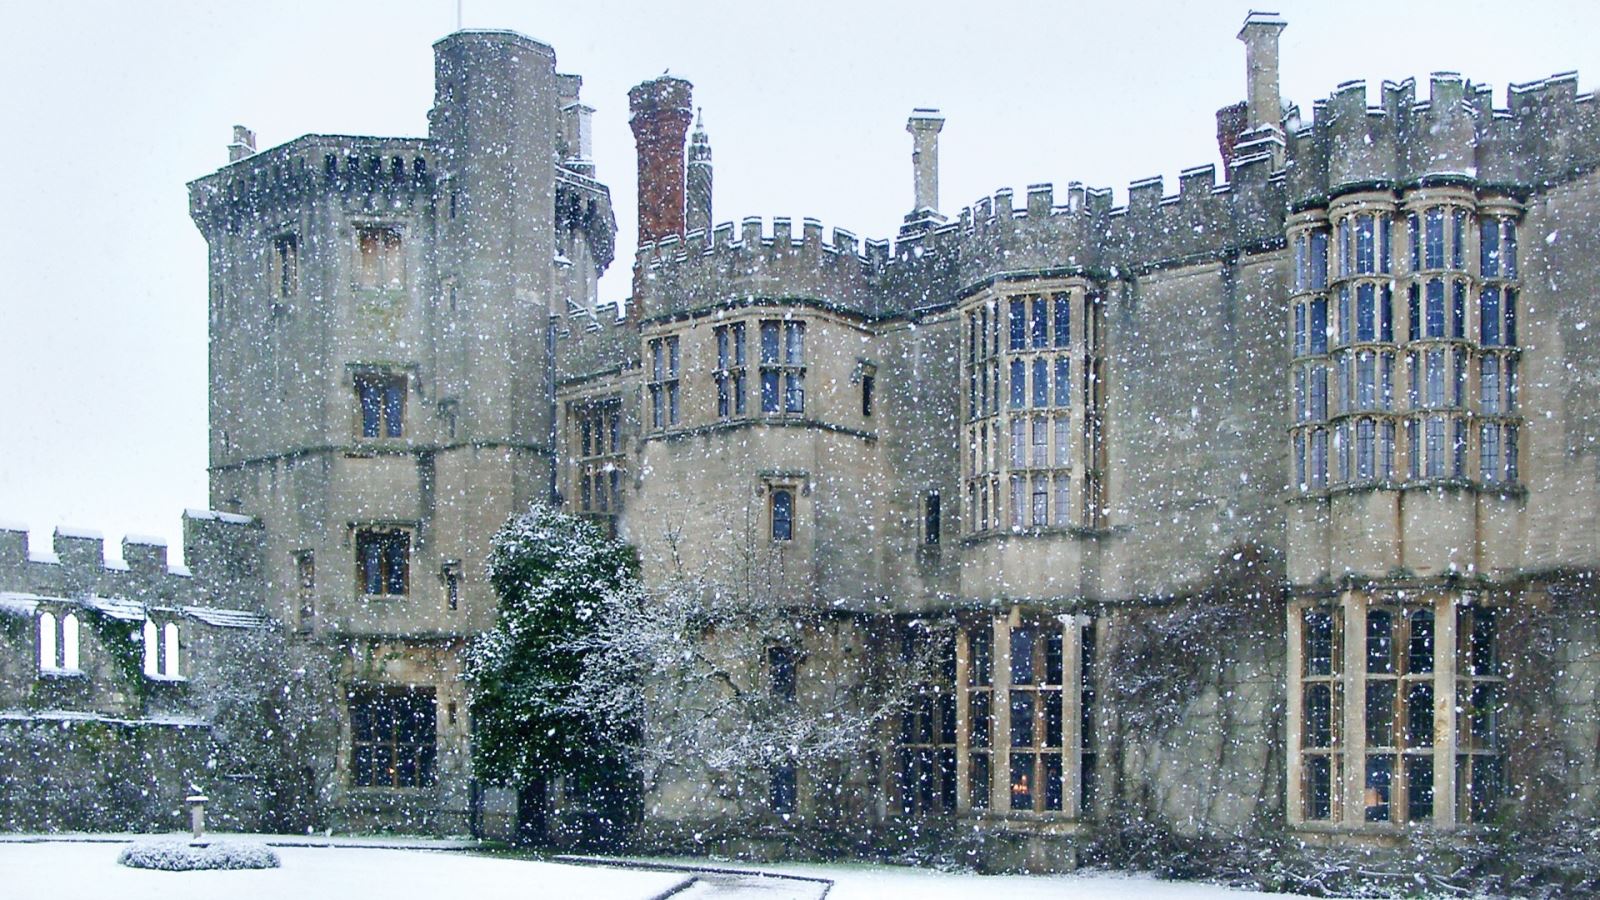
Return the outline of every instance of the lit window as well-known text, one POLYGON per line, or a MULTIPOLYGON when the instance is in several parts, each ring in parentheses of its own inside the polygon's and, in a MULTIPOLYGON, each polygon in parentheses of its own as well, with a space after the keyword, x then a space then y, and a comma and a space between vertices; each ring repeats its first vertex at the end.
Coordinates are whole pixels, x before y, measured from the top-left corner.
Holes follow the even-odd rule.
POLYGON ((353 785, 359 787, 423 787, 433 785, 435 778, 437 716, 435 696, 432 688, 356 688, 349 695, 351 738, 350 778, 353 785))
POLYGON ((374 596, 400 596, 409 593, 409 567, 410 535, 407 531, 392 529, 366 529, 356 533, 357 564, 361 590, 364 594, 374 596))

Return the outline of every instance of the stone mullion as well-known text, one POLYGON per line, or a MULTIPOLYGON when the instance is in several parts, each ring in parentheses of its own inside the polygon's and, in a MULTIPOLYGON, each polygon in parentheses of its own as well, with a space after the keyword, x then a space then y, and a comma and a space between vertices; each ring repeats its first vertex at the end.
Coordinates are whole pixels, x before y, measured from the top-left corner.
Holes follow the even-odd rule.
POLYGON ((1008 617, 993 616, 993 669, 991 707, 991 811, 1000 815, 1010 810, 1010 647, 1008 617))
POLYGON ((971 808, 969 793, 970 773, 970 733, 971 719, 970 708, 972 693, 969 686, 970 668, 970 652, 969 635, 965 629, 960 629, 956 636, 956 660, 955 683, 952 687, 956 698, 956 745, 957 813, 966 814, 971 808))
POLYGON ((1453 597, 1447 595, 1434 601, 1435 623, 1434 660, 1435 685, 1434 698, 1434 821, 1437 827, 1450 827, 1456 823, 1456 776, 1455 759, 1457 743, 1456 725, 1457 655, 1458 608, 1453 597))
POLYGON ((1365 667, 1367 600, 1365 596, 1347 592, 1342 597, 1345 616, 1344 666, 1346 690, 1343 709, 1344 766, 1341 778, 1343 821, 1347 826, 1361 826, 1365 820, 1365 804, 1364 799, 1366 756, 1365 735, 1366 671, 1365 667))
POLYGON ((1082 778, 1082 758, 1083 752, 1081 728, 1082 693, 1081 651, 1084 617, 1075 615, 1066 617, 1063 626, 1062 696, 1061 700, 1063 761, 1062 768, 1062 812, 1067 818, 1076 819, 1081 815, 1080 801, 1082 778))
POLYGON ((1302 709, 1304 690, 1302 654, 1303 648, 1301 629, 1305 607, 1289 604, 1286 623, 1287 645, 1286 667, 1288 686, 1286 721, 1287 753, 1286 801, 1288 820, 1292 826, 1301 824, 1304 816, 1303 798, 1302 709))

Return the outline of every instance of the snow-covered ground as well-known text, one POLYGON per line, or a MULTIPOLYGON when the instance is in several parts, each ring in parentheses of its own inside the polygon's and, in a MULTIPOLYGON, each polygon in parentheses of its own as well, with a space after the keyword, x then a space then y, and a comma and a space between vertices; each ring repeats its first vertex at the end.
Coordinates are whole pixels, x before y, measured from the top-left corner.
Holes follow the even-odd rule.
MULTIPOLYGON (((119 900, 280 900, 313 900, 359 896, 471 897, 475 900, 530 898, 537 900, 649 900, 683 888, 695 873, 481 857, 461 852, 397 849, 401 845, 426 846, 427 841, 368 840, 357 846, 315 846, 302 839, 269 837, 282 860, 282 868, 256 871, 166 872, 129 869, 114 862, 126 837, 109 835, 65 841, 0 839, 0 896, 12 900, 68 900, 72 898, 115 897, 119 900)), ((1291 896, 1231 890, 1225 887, 1102 873, 1049 876, 986 876, 863 864, 726 865, 698 860, 671 860, 684 866, 705 865, 718 869, 675 895, 680 900, 755 898, 769 900, 853 900, 949 900, 996 897, 1012 900, 1235 900, 1291 896), (799 876, 806 880, 763 878, 761 872, 799 876)))
POLYGON ((1161 881, 1149 876, 1091 872, 1053 876, 981 875, 942 872, 904 867, 857 864, 831 865, 775 865, 769 871, 829 879, 835 883, 826 900, 876 900, 880 898, 905 898, 909 900, 955 900, 959 898, 1003 898, 1009 900, 1174 900, 1249 900, 1263 898, 1289 898, 1295 895, 1236 890, 1221 886, 1190 882, 1161 881))
POLYGON ((508 898, 612 898, 638 900, 660 896, 686 880, 682 873, 582 867, 552 863, 480 857, 461 853, 368 848, 276 847, 283 867, 263 870, 169 872, 131 869, 115 863, 123 844, 75 842, 22 843, 0 842, 0 895, 11 900, 72 900, 107 897, 128 900, 314 900, 321 898, 384 897, 444 898, 469 896, 477 900, 508 898))

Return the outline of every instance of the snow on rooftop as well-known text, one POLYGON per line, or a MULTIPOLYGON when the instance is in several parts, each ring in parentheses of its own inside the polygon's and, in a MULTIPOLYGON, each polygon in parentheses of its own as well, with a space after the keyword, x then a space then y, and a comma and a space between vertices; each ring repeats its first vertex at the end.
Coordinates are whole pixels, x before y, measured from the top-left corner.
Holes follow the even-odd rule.
POLYGON ((99 530, 69 526, 58 526, 55 530, 56 536, 70 538, 103 541, 103 535, 99 530))
POLYGON ((45 599, 37 595, 15 592, 0 592, 0 613, 30 617, 36 612, 39 601, 45 599))
POLYGON ((212 626, 235 628, 263 628, 268 626, 269 620, 265 616, 247 611, 193 606, 186 606, 181 608, 185 614, 212 626))
POLYGON ((124 543, 142 545, 167 547, 168 543, 165 537, 151 535, 135 534, 127 534, 124 538, 124 543))
POLYGON ((199 520, 208 520, 219 521, 232 524, 248 524, 254 521, 252 517, 214 510, 196 509, 185 509, 184 517, 199 520))
POLYGON ((150 725, 172 727, 209 727, 209 723, 202 719, 188 716, 158 714, 136 719, 127 719, 103 715, 99 713, 70 710, 29 710, 12 709, 0 711, 0 721, 24 722, 33 721, 66 722, 92 722, 131 726, 150 725))
POLYGON ((0 519, 0 531, 17 532, 26 532, 30 530, 27 525, 11 520, 0 519))
POLYGON ((109 617, 123 621, 140 622, 146 620, 146 609, 143 603, 123 598, 112 598, 97 596, 90 596, 83 601, 85 606, 109 617))
POLYGON ((180 561, 169 561, 167 569, 169 574, 181 577, 192 577, 192 572, 187 565, 180 561))
POLYGON ((53 565, 61 565, 60 558, 56 555, 52 549, 37 548, 30 546, 28 557, 29 562, 53 565))

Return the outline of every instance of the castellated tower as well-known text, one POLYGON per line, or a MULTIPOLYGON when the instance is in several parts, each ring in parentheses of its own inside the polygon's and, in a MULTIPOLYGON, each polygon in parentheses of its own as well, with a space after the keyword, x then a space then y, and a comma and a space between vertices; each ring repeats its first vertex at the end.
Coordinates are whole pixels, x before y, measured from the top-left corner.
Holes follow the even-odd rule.
POLYGON ((577 102, 578 78, 557 73, 552 48, 511 32, 459 32, 435 43, 436 95, 427 138, 308 136, 260 153, 237 141, 229 165, 190 185, 192 217, 210 245, 210 486, 213 507, 256 517, 266 526, 267 610, 293 637, 323 705, 308 712, 304 736, 315 762, 306 787, 334 800, 331 816, 347 827, 396 820, 458 832, 467 829, 470 773, 466 703, 458 656, 467 638, 493 624, 497 600, 482 574, 492 535, 508 516, 552 492, 552 315, 594 305, 592 285, 609 260, 615 231, 606 188, 593 180, 587 149, 587 108, 577 102), (403 752, 378 746, 403 730, 412 737, 403 752))

